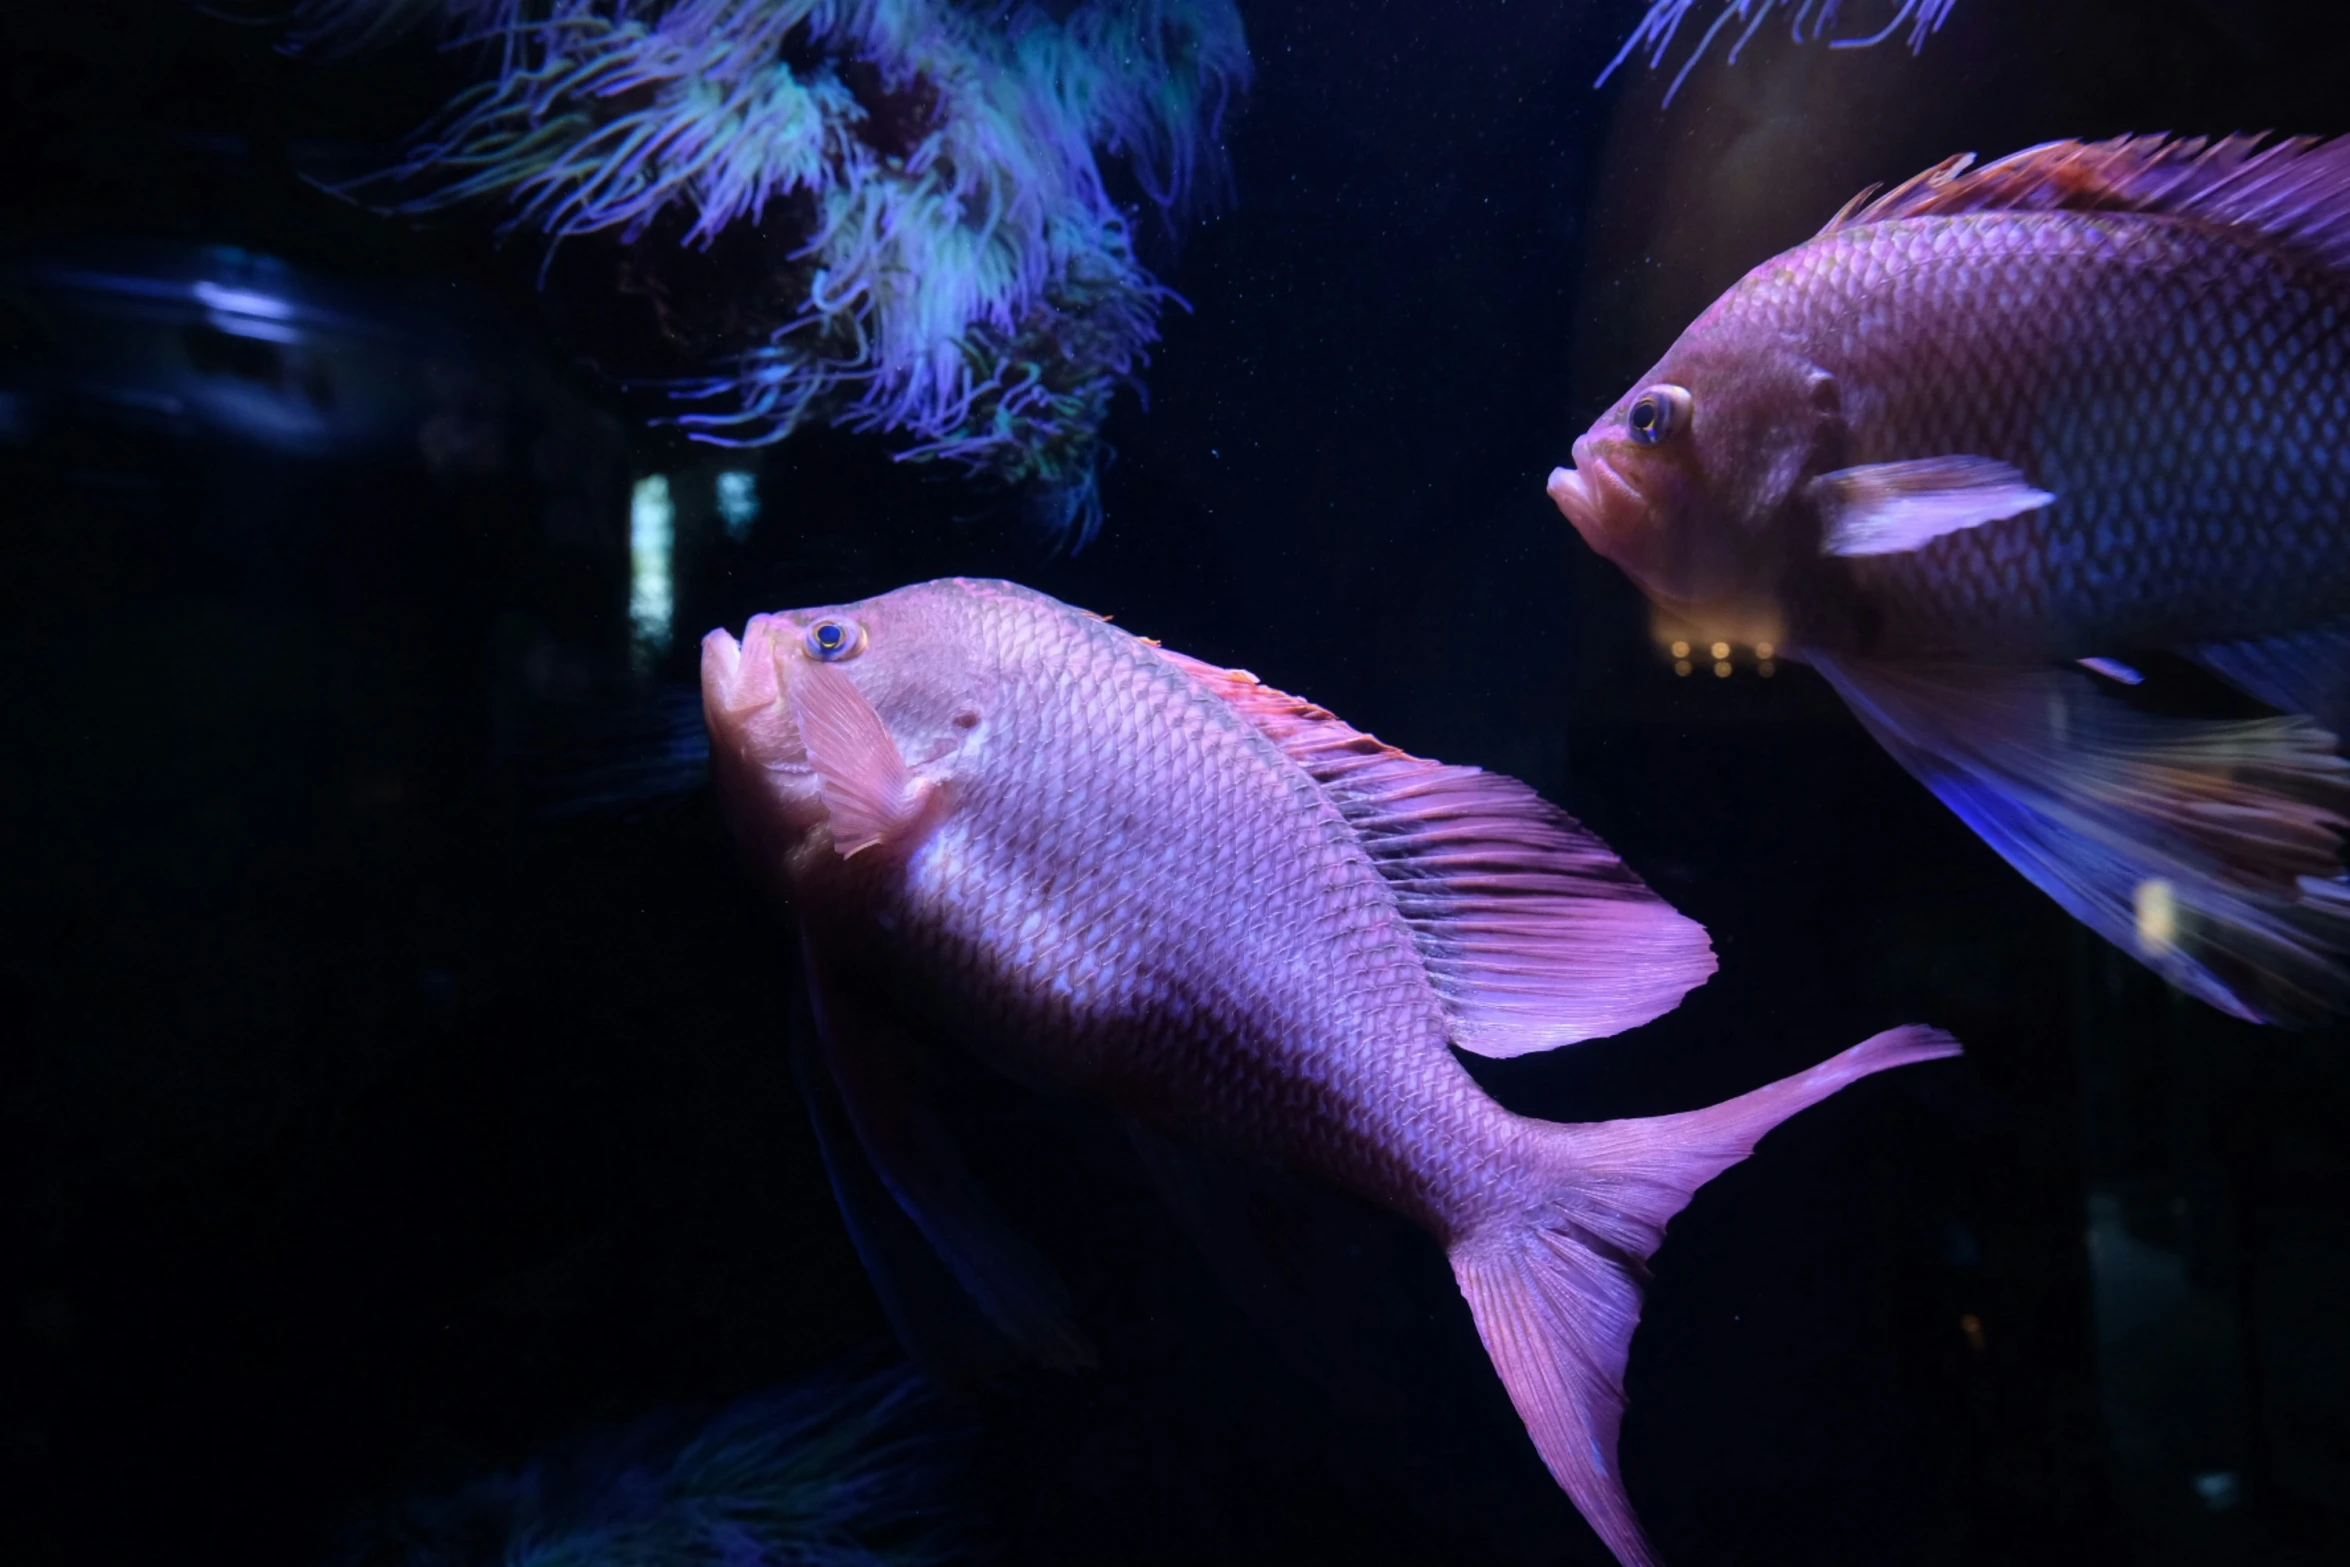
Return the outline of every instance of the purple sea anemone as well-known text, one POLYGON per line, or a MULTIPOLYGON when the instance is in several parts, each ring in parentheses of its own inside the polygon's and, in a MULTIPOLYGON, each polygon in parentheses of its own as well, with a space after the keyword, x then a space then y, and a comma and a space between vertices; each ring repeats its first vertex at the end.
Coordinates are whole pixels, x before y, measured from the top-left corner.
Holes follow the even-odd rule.
POLYGON ((1251 68, 1233 0, 1080 0, 1076 5, 963 0, 313 0, 298 19, 296 43, 319 49, 366 42, 437 9, 497 72, 450 103, 390 177, 400 211, 497 204, 505 228, 542 234, 549 244, 599 234, 630 248, 710 249, 729 236, 754 236, 760 275, 705 347, 707 373, 670 384, 681 424, 703 439, 742 445, 780 440, 814 419, 895 437, 905 458, 943 461, 1047 497, 1080 539, 1093 528, 1099 431, 1116 388, 1139 371, 1169 293, 1135 257, 1130 215, 1105 186, 1104 159, 1121 160, 1148 204, 1169 219, 1220 174, 1219 119, 1251 68))

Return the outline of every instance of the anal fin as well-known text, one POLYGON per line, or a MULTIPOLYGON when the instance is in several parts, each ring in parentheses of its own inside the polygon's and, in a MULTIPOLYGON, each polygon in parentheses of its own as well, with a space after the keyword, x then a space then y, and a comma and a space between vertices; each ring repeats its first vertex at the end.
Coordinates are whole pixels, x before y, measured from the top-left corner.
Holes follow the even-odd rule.
POLYGON ((2072 669, 1890 664, 1813 654, 1813 661, 1879 741, 2007 860, 2073 915, 2180 988, 2233 1015, 2259 1022, 2313 1024, 2350 1006, 2350 889, 2342 881, 2340 833, 2350 816, 2350 764, 2335 754, 2335 735, 2300 717, 2215 721, 2154 716, 2101 693, 2092 678, 2072 669))
POLYGON ((884 1184, 863 1151, 813 1029, 813 1018, 804 1018, 793 1031, 792 1066, 844 1224, 899 1343, 937 1384, 970 1394, 991 1383, 1021 1360, 1020 1351, 984 1314, 884 1184))
POLYGON ((1395 1278, 1395 1262, 1382 1221, 1342 1193, 1315 1188, 1286 1170, 1170 1133, 1128 1114, 1121 1118, 1131 1144, 1161 1198, 1214 1271, 1228 1296, 1251 1318, 1291 1367, 1359 1411, 1386 1411, 1399 1405, 1403 1393, 1391 1369, 1393 1347, 1374 1342, 1378 1296, 1395 1278))

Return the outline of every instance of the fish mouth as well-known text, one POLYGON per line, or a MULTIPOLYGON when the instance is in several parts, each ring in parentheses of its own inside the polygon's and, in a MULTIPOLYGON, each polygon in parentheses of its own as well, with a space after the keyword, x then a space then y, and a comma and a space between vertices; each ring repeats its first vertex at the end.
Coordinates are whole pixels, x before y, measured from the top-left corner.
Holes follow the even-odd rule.
POLYGON ((1590 435, 1576 440, 1572 449, 1573 467, 1554 468, 1546 485, 1547 493, 1570 523, 1595 547, 1603 547, 1607 536, 1618 531, 1643 509, 1640 495, 1608 460, 1590 435))
POLYGON ((765 766, 776 772, 806 772, 808 763, 784 704, 787 676, 781 654, 797 645, 798 629, 777 615, 752 616, 740 640, 721 627, 703 638, 701 675, 706 719, 714 735, 724 730, 749 741, 765 766))

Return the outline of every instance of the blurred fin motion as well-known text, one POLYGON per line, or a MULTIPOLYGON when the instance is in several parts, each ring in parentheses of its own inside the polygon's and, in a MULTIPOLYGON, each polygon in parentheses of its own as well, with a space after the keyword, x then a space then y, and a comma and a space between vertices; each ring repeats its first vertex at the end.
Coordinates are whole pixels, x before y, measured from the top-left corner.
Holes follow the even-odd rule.
POLYGON ((910 1369, 863 1376, 829 1376, 740 1400, 704 1422, 661 1416, 579 1443, 440 1497, 403 1504, 355 1529, 333 1559, 334 1567, 449 1567, 458 1563, 498 1563, 505 1567, 925 1567, 961 1557, 968 1543, 957 1539, 954 1452, 959 1439, 910 1369))
POLYGON ((1809 656, 1879 742, 2014 866, 2077 918, 2190 994, 2251 1021, 2314 1023, 2350 1002, 2350 887, 2339 874, 2339 833, 2350 820, 2350 763, 2335 754, 2336 737, 2302 716, 2220 721, 2156 716, 2099 693, 2092 680, 2074 671, 1889 664, 1815 653, 1809 656))
POLYGON ((2308 715, 2336 736, 2350 735, 2350 621, 2339 621, 2297 634, 2206 644, 2185 650, 2191 658, 2252 697, 2283 712, 2308 715))

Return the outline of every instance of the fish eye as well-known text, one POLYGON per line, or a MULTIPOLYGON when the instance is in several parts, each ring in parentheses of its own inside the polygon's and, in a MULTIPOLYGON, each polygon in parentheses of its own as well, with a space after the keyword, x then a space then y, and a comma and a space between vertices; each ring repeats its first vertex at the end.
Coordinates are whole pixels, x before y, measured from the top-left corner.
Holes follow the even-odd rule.
POLYGON ((862 627, 853 622, 827 619, 816 622, 807 629, 804 640, 808 655, 820 661, 833 662, 856 656, 865 646, 865 634, 862 627))
POLYGON ((1646 390, 1634 401, 1625 418, 1632 440, 1645 445, 1656 445, 1686 423, 1692 401, 1691 395, 1685 388, 1670 384, 1660 384, 1646 390))

